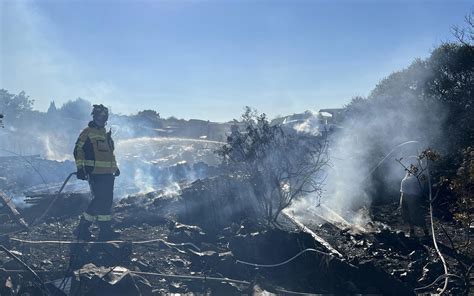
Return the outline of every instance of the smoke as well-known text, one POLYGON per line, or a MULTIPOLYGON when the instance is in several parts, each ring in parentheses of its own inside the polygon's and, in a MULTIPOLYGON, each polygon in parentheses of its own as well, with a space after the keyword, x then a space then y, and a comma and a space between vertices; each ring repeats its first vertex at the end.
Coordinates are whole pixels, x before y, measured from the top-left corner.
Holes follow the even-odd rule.
MULTIPOLYGON (((337 213, 340 217, 335 219, 342 223, 346 221, 355 226, 365 228, 371 220, 369 209, 373 202, 382 203, 394 202, 398 200, 400 182, 405 173, 403 167, 394 160, 402 158, 407 161, 411 157, 420 153, 424 149, 429 147, 442 149, 442 146, 434 147, 442 137, 441 128, 444 118, 443 111, 439 106, 432 104, 428 106, 414 92, 407 92, 403 83, 391 85, 391 90, 396 96, 384 96, 384 93, 374 91, 368 99, 348 105, 346 116, 339 124, 341 128, 329 134, 331 167, 327 170, 327 177, 321 204, 337 213)), ((300 219, 310 223, 314 214, 322 216, 328 220, 329 212, 321 209, 318 197, 310 195, 294 203, 291 209, 296 212, 300 219)), ((417 81, 422 84, 428 73, 418 73, 417 81)), ((312 132, 304 129, 310 125, 305 125, 298 128, 314 134, 319 130, 316 126, 312 132)))
POLYGON ((71 153, 65 153, 67 150, 67 146, 66 148, 68 142, 63 139, 59 139, 56 137, 52 137, 52 135, 45 133, 40 139, 43 141, 45 158, 51 160, 62 161, 69 160, 73 160, 73 157, 71 153))
POLYGON ((321 126, 322 124, 320 118, 316 115, 314 115, 307 119, 303 122, 295 125, 294 128, 297 132, 302 133, 306 133, 311 134, 316 136, 321 135, 321 126))
POLYGON ((180 189, 179 182, 192 182, 199 178, 204 178, 213 174, 213 165, 217 163, 217 157, 213 152, 220 142, 206 140, 173 138, 151 137, 140 137, 136 138, 118 140, 116 146, 116 155, 122 174, 117 180, 117 186, 127 189, 129 193, 137 192, 144 193, 161 190, 168 194, 178 193, 180 189))
MULTIPOLYGON (((167 195, 177 194, 181 191, 180 185, 192 182, 199 178, 204 178, 217 174, 217 155, 213 152, 220 142, 210 140, 152 137, 124 138, 131 135, 140 134, 140 130, 133 125, 127 126, 122 123, 129 121, 129 117, 114 121, 115 154, 122 174, 116 178, 115 187, 115 197, 119 199, 130 195, 160 191, 167 195), (118 127, 127 127, 128 133, 123 133, 118 127)), ((2 170, 0 174, 0 189, 10 193, 19 195, 26 191, 50 192, 50 186, 58 184, 52 182, 62 182, 68 174, 75 171, 72 152, 76 138, 87 123, 80 120, 64 120, 59 116, 50 114, 38 120, 38 125, 33 124, 34 118, 24 117, 21 122, 17 122, 16 132, 6 131, 0 135, 0 150, 5 157, 1 164, 2 170), (27 154, 26 160, 30 161, 31 165, 22 159, 27 154), (37 155, 32 157, 27 155, 37 155)), ((90 190, 85 186, 85 191, 90 190)), ((67 192, 72 188, 67 187, 67 192)))
MULTIPOLYGON (((142 116, 121 116, 112 113, 107 129, 111 128, 115 146, 115 153, 122 175, 116 179, 116 197, 122 197, 129 194, 144 193, 166 189, 167 192, 176 192, 178 182, 191 182, 199 178, 203 178, 215 173, 214 166, 219 163, 214 151, 222 142, 211 140, 225 137, 226 125, 196 120, 192 121, 176 120, 171 128, 168 129, 169 121, 157 118, 148 121, 142 116), (211 139, 198 139, 204 135, 211 139), (161 133, 166 136, 156 136, 161 133)), ((76 139, 88 123, 91 103, 82 99, 77 99, 68 102, 58 109, 53 103, 46 113, 34 111, 24 108, 13 109, 5 117, 6 128, 0 130, 0 156, 32 156, 45 160, 46 165, 55 169, 47 170, 37 167, 44 179, 33 177, 36 173, 32 167, 27 170, 14 162, 10 163, 11 171, 25 172, 21 174, 7 174, 5 169, 0 172, 0 176, 9 180, 0 182, 0 189, 6 189, 6 183, 14 192, 22 192, 35 185, 61 180, 76 169, 71 164, 76 139)), ((7 91, 0 93, 0 105, 18 101, 10 98, 26 97, 11 95, 7 91)))
POLYGON ((173 182, 171 183, 163 189, 163 195, 166 196, 174 196, 180 194, 181 190, 181 189, 180 185, 176 182, 173 182))
POLYGON ((142 168, 137 168, 134 173, 134 178, 133 178, 135 185, 138 189, 139 190, 138 192, 139 194, 144 193, 148 193, 156 190, 153 177, 149 172, 147 173, 146 174, 142 168))

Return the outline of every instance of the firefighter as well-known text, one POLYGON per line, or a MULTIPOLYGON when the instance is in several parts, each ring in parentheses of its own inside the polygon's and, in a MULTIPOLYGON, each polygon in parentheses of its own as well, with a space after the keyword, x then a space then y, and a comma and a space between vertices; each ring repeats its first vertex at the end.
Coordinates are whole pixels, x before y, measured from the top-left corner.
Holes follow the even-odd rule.
POLYGON ((418 226, 422 228, 425 236, 429 235, 425 220, 425 212, 423 204, 423 192, 422 187, 419 181, 414 172, 407 170, 406 174, 401 183, 400 194, 401 192, 400 201, 400 207, 403 221, 409 225, 409 229, 410 237, 415 237, 415 231, 414 226, 418 226))
POLYGON ((114 178, 120 175, 120 170, 118 169, 114 153, 114 143, 111 136, 111 131, 107 132, 105 126, 108 119, 108 109, 101 104, 99 105, 93 105, 92 115, 93 119, 88 125, 80 134, 75 145, 74 154, 77 170, 77 178, 81 180, 88 180, 93 198, 80 220, 79 225, 75 231, 78 239, 86 240, 90 240, 92 236, 89 228, 93 222, 97 222, 100 229, 98 240, 111 240, 119 237, 119 234, 112 229, 111 224, 112 217, 111 211, 113 199, 114 178))

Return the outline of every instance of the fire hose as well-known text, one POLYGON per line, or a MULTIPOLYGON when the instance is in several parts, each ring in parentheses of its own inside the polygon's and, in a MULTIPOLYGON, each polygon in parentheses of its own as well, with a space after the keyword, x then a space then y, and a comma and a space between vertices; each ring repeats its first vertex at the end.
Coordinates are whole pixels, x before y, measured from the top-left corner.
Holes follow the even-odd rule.
MULTIPOLYGON (((45 210, 42 215, 35 219, 28 227, 29 228, 38 224, 47 214, 53 205, 57 200, 72 176, 77 174, 74 172, 69 174, 63 183, 59 190, 55 195, 53 199, 49 204, 45 210)), ((2 234, 0 235, 13 235, 24 231, 24 229, 22 229, 10 233, 2 234)))
POLYGON ((195 248, 199 253, 202 250, 194 244, 190 242, 182 243, 173 243, 166 241, 162 239, 153 239, 141 241, 126 241, 122 240, 100 241, 71 241, 51 240, 37 241, 29 240, 25 240, 17 238, 10 238, 11 241, 15 241, 20 243, 29 244, 51 244, 74 245, 97 245, 112 244, 129 243, 138 245, 159 242, 169 247, 178 247, 189 246, 195 248))
POLYGON ((72 172, 74 173, 70 173, 63 183, 59 190, 55 195, 55 196, 46 209, 40 217, 36 218, 32 224, 32 226, 36 225, 38 223, 44 218, 51 208, 52 206, 57 200, 68 182, 73 175, 76 175, 76 172, 72 172))

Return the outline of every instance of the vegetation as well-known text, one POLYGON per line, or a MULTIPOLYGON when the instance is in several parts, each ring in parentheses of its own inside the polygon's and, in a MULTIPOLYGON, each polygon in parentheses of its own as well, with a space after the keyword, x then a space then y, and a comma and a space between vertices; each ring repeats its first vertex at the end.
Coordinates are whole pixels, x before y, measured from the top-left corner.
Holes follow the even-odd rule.
MULTIPOLYGON (((434 50, 426 60, 417 59, 407 68, 393 73, 379 82, 367 98, 357 96, 346 107, 346 120, 355 126, 369 125, 377 119, 377 128, 373 128, 367 136, 367 142, 372 144, 368 148, 373 156, 383 155, 389 148, 405 141, 416 140, 426 147, 432 147, 441 153, 442 158, 433 164, 432 173, 435 180, 439 180, 443 188, 441 196, 437 201, 438 208, 443 212, 450 208, 455 218, 467 224, 468 215, 466 210, 470 205, 466 201, 473 198, 466 175, 460 176, 459 172, 469 168, 463 164, 470 161, 466 154, 474 142, 474 48, 472 32, 474 28, 471 15, 466 18, 467 28, 454 28, 457 42, 444 43, 434 50), (391 139, 387 139, 386 135, 392 135, 391 139)), ((375 175, 374 185, 383 188, 389 187, 382 178, 375 175)), ((367 162, 377 162, 377 156, 367 162)))
POLYGON ((456 175, 452 180, 450 184, 450 188, 456 195, 458 197, 451 206, 455 218, 466 230, 468 234, 470 225, 472 225, 474 221, 474 186, 474 148, 468 147, 462 151, 463 158, 461 165, 458 169, 456 175))
POLYGON ((327 143, 324 138, 298 134, 292 130, 284 130, 281 125, 271 125, 265 114, 258 115, 256 111, 247 106, 242 118, 242 122, 232 125, 232 132, 227 139, 227 143, 218 150, 218 154, 223 157, 224 163, 228 164, 234 173, 243 174, 249 178, 264 216, 269 223, 277 223, 277 219, 282 210, 289 206, 295 199, 305 194, 320 194, 323 179, 321 170, 328 164, 327 149, 327 143))
POLYGON ((11 94, 7 91, 3 89, 0 89, 0 111, 8 120, 13 122, 17 122, 26 115, 31 112, 33 107, 34 101, 27 96, 25 92, 21 92, 17 95, 11 94))

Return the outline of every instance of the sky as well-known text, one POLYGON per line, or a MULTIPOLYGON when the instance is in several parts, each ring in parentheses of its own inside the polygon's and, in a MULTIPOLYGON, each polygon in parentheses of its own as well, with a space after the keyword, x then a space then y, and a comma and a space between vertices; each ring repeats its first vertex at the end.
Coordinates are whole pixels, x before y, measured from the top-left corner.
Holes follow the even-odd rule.
POLYGON ((111 107, 114 113, 132 114, 144 109, 154 109, 164 117, 192 118, 223 122, 239 118, 247 104, 272 117, 312 110, 343 107, 355 96, 367 96, 380 80, 393 72, 407 67, 414 59, 428 57, 431 51, 445 41, 454 40, 450 29, 456 25, 462 26, 464 16, 474 9, 472 1, 423 1, 411 0, 387 1, 272 0, 116 1, 109 0, 27 1, 0 0, 0 87, 16 94, 24 90, 35 102, 34 109, 45 111, 53 99, 59 107, 65 102, 79 97, 111 107))

